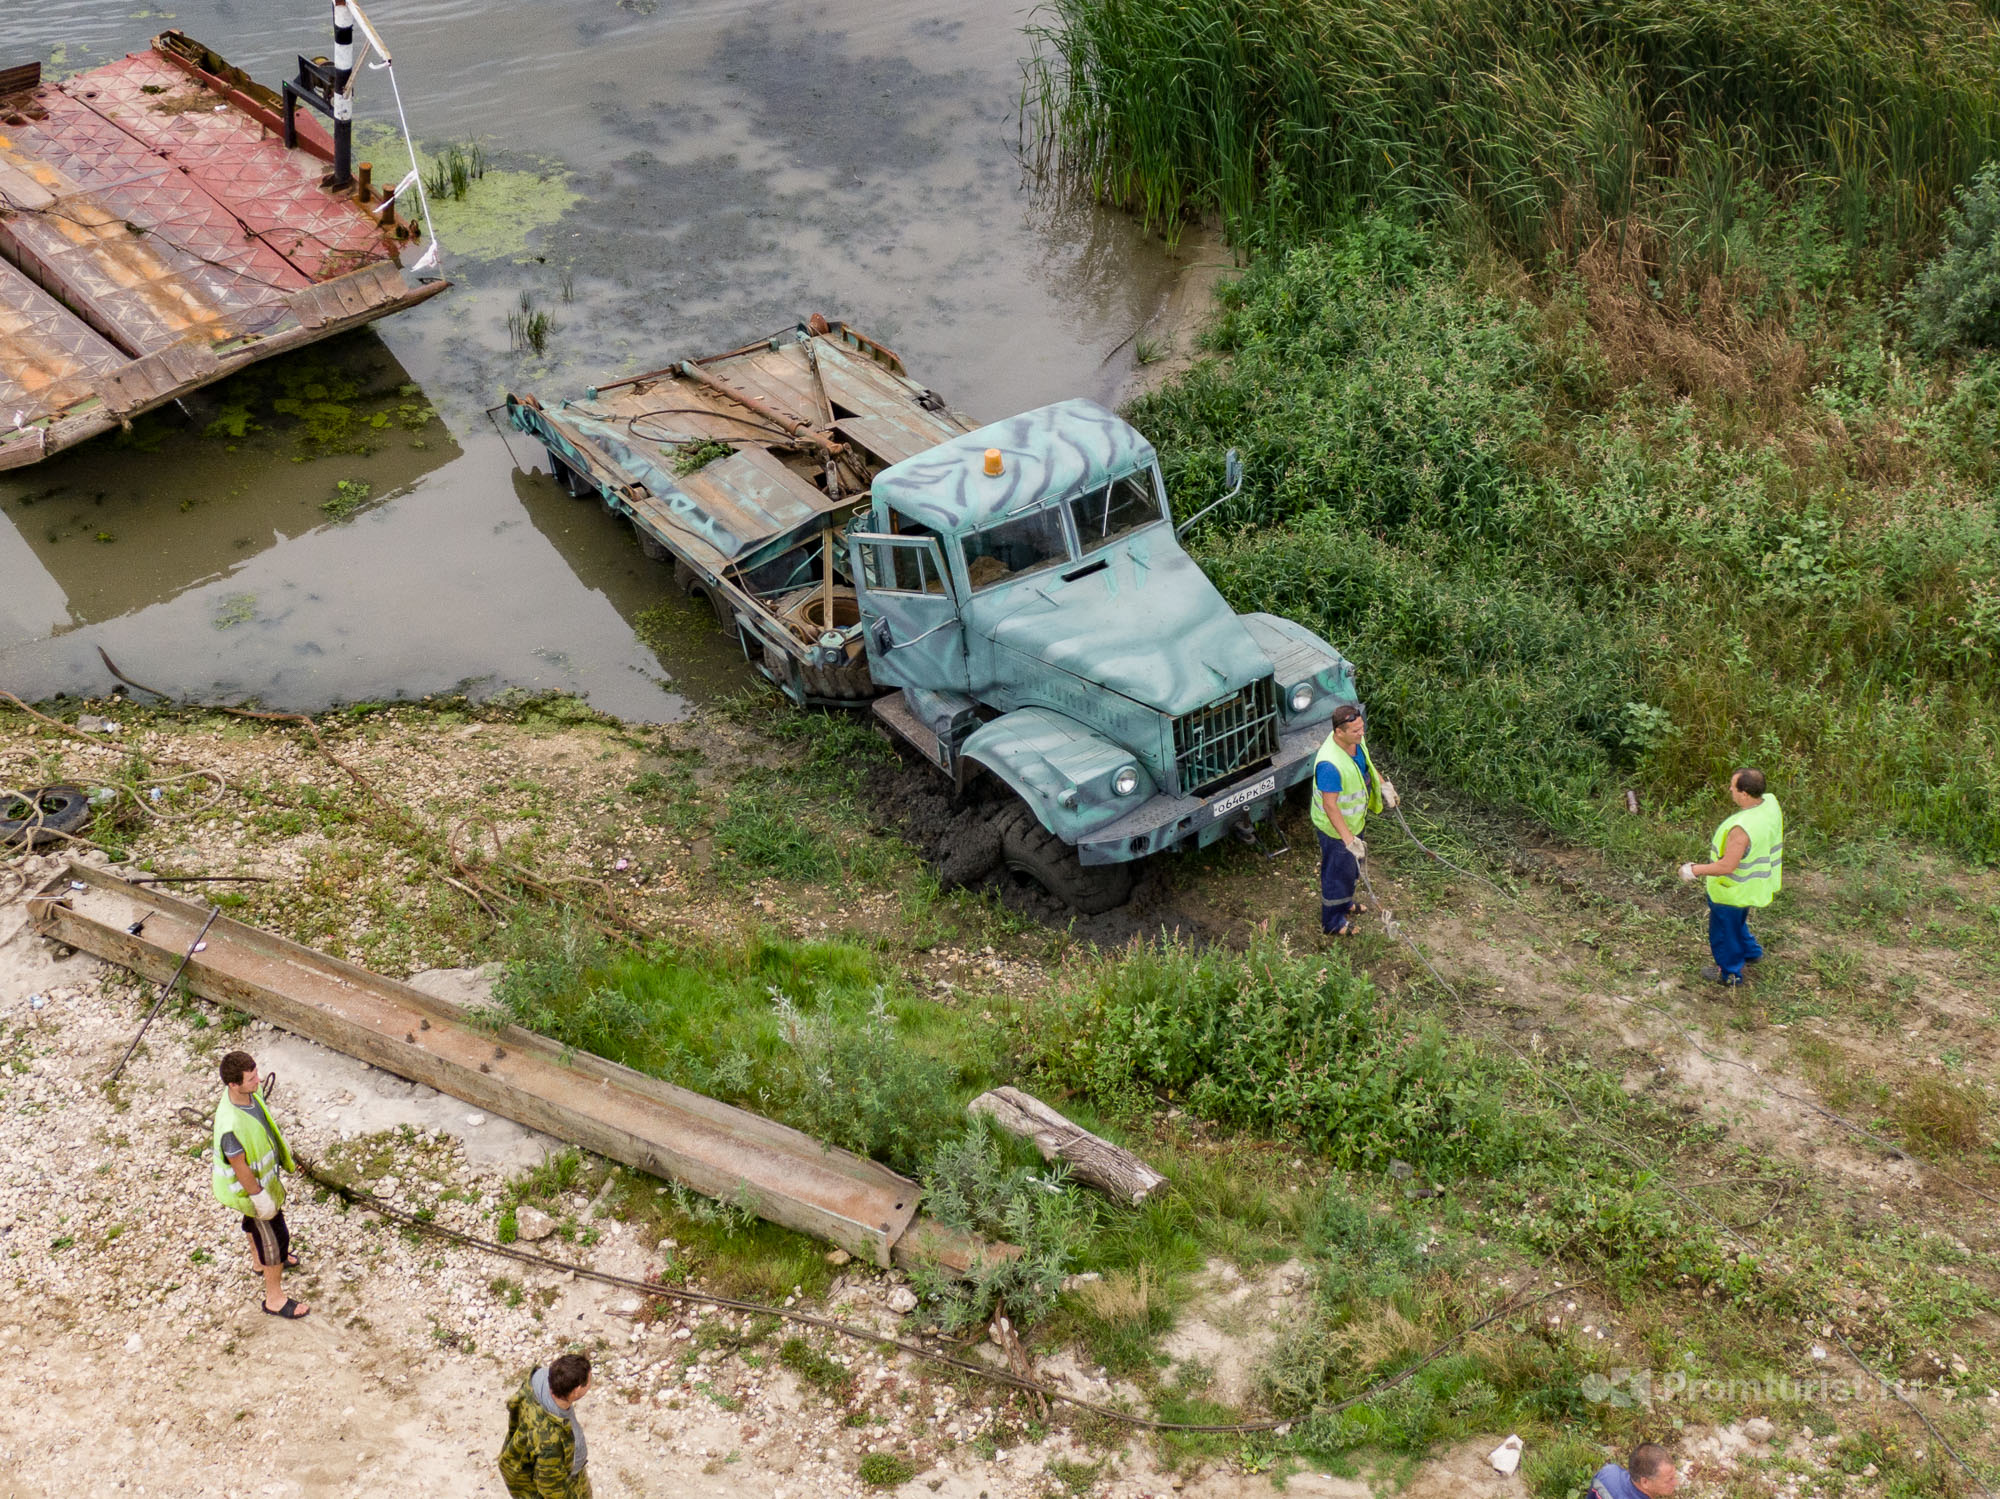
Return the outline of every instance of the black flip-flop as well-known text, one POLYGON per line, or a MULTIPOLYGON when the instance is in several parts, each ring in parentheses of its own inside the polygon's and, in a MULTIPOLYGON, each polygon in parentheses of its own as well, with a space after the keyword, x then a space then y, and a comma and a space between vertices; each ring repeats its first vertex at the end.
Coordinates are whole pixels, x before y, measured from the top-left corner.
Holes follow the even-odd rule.
POLYGON ((274 1310, 260 1303, 260 1307, 266 1314, 290 1320, 300 1320, 310 1315, 309 1310, 301 1310, 295 1299, 288 1297, 281 1309, 274 1310))

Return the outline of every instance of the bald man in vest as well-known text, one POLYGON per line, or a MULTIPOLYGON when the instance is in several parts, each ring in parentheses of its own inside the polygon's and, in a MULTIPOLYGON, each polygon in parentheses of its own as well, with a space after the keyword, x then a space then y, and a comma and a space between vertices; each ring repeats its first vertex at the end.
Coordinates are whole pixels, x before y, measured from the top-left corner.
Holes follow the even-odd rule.
POLYGON ((1711 839, 1711 862, 1682 864, 1679 872, 1684 883, 1703 878, 1709 913, 1709 937, 1714 963, 1705 968, 1703 976, 1728 988, 1743 984, 1745 964, 1759 962, 1765 952, 1748 925, 1750 910, 1768 906, 1782 887, 1783 817, 1777 798, 1768 791, 1763 771, 1748 767, 1732 773, 1729 793, 1738 810, 1718 826, 1711 839))
POLYGON ((1354 930, 1351 917, 1362 909, 1354 894, 1366 848, 1362 835, 1367 814, 1399 805, 1394 785, 1378 775, 1367 757, 1363 712, 1355 704, 1343 704, 1334 710, 1329 734, 1316 755, 1310 811, 1319 842, 1322 930, 1328 937, 1347 938, 1354 930))

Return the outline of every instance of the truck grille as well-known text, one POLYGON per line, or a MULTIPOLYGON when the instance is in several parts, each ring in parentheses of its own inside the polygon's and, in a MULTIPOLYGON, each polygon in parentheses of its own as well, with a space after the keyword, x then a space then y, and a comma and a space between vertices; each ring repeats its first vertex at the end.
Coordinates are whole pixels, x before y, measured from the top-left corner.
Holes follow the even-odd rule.
POLYGON ((1214 786, 1275 756, 1278 748, 1278 718, 1274 678, 1266 677, 1220 700, 1173 720, 1175 758, 1182 795, 1202 795, 1214 786))

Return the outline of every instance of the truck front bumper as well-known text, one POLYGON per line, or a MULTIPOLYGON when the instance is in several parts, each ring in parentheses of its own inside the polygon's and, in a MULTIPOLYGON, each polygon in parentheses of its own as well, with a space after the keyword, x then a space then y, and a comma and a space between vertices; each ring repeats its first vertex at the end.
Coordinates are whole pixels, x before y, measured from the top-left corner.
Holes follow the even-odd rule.
POLYGON ((1198 797, 1158 796, 1112 822, 1094 830, 1075 846, 1085 866, 1127 862, 1164 851, 1212 844, 1239 822, 1257 822, 1272 814, 1288 791, 1311 776, 1315 755, 1328 730, 1324 720, 1281 732, 1278 755, 1261 767, 1198 797))

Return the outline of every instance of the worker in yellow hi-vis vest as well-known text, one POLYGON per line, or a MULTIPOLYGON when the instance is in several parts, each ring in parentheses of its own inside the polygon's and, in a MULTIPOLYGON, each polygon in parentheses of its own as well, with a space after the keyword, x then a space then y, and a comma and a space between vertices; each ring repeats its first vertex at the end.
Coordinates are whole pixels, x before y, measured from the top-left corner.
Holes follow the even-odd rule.
POLYGON ((218 1069, 225 1089, 215 1113, 211 1154, 212 1190, 218 1201, 242 1215, 242 1225, 265 1283, 264 1312, 290 1320, 306 1317, 310 1308, 283 1293, 282 1272, 300 1263, 290 1250, 290 1230, 282 1213, 285 1198, 282 1171, 298 1169, 288 1143, 271 1112, 254 1059, 247 1053, 232 1050, 222 1058, 218 1069))
POLYGON ((1783 816, 1777 798, 1768 791, 1763 771, 1746 767, 1732 774, 1729 791, 1738 810, 1717 827, 1711 839, 1711 862, 1682 864, 1679 871, 1683 882, 1704 878, 1709 911, 1709 940, 1715 962, 1704 970, 1704 976, 1729 987, 1743 983, 1745 964, 1760 961, 1765 951, 1747 926, 1750 910, 1767 906, 1782 888, 1783 816))
POLYGON ((1322 929, 1328 936, 1347 937, 1353 933, 1351 917, 1364 908, 1353 898, 1366 848, 1361 836, 1368 813, 1396 807, 1399 798, 1392 784, 1375 773, 1364 746, 1365 725, 1360 707, 1344 703, 1333 712, 1330 731, 1317 754, 1310 811, 1319 842, 1322 929))

